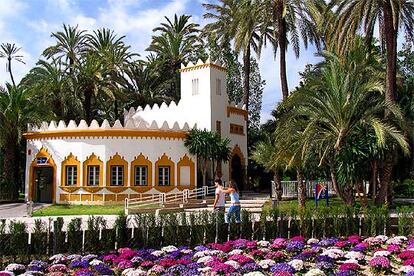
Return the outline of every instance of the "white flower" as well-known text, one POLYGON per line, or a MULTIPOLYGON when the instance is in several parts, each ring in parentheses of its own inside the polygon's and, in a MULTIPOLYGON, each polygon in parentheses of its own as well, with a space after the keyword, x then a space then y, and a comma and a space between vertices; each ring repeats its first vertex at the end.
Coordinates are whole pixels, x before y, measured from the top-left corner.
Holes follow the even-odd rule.
POLYGON ((405 266, 401 266, 399 270, 399 272, 406 273, 408 273, 414 271, 414 267, 409 265, 405 266))
POLYGON ((347 260, 346 260, 342 263, 350 263, 359 264, 357 259, 349 259, 347 260))
POLYGON ((340 249, 336 248, 332 248, 324 251, 321 255, 326 255, 334 259, 338 259, 343 257, 346 254, 340 249))
POLYGON ((236 270, 240 268, 240 266, 238 262, 231 260, 227 261, 226 260, 225 264, 230 265, 235 269, 236 269, 236 270))
POLYGON ((81 255, 77 254, 72 254, 66 257, 68 258, 66 259, 71 260, 79 260, 83 257, 81 255))
POLYGON ((312 269, 308 271, 305 275, 306 276, 324 276, 326 275, 322 270, 318 269, 312 269))
POLYGON ((295 259, 295 260, 290 261, 288 264, 292 266, 297 272, 302 270, 304 266, 304 264, 302 260, 295 259))
POLYGON ((157 251, 154 251, 150 254, 157 257, 163 256, 161 255, 164 255, 164 251, 160 250, 155 250, 157 251))
POLYGON ((349 259, 362 260, 366 257, 365 256, 363 253, 356 251, 351 251, 345 254, 345 258, 349 259))
POLYGON ((193 250, 189 249, 182 249, 180 252, 183 254, 189 254, 193 252, 193 250))
POLYGON ((123 276, 146 276, 147 274, 147 272, 143 270, 139 269, 130 268, 125 270, 122 273, 123 276))
POLYGON ((243 250, 239 249, 235 249, 231 251, 227 254, 229 255, 242 254, 243 254, 243 250))
POLYGON ((251 272, 243 274, 243 276, 264 276, 266 275, 260 272, 256 271, 255 272, 251 272))
POLYGON ((403 242, 408 240, 407 237, 403 236, 396 236, 392 238, 391 238, 386 241, 387 244, 394 244, 399 245, 403 243, 403 242))
POLYGON ((63 262, 64 262, 68 259, 64 256, 66 255, 61 254, 58 254, 51 256, 49 260, 53 262, 53 264, 57 264, 63 262))
POLYGON ((266 260, 262 260, 257 264, 260 266, 264 269, 268 269, 270 267, 275 265, 276 263, 276 262, 270 259, 264 259, 266 260))
POLYGON ((380 250, 382 251, 377 251, 372 255, 375 257, 381 256, 386 257, 390 255, 391 254, 390 252, 385 250, 380 250))
POLYGON ((200 258, 197 260, 197 263, 201 263, 205 264, 213 260, 213 257, 209 256, 205 256, 200 258))
POLYGON ((270 242, 265 240, 260 240, 262 241, 258 241, 257 244, 259 247, 268 247, 270 246, 270 242))
POLYGON ((205 267, 201 268, 198 268, 198 271, 202 273, 206 273, 211 271, 212 268, 210 267, 205 267))
POLYGON ((376 239, 381 241, 382 242, 386 242, 388 239, 389 238, 385 235, 379 235, 375 237, 376 239))
POLYGON ((207 251, 198 251, 200 252, 196 252, 193 256, 195 258, 200 258, 206 256, 207 251))
POLYGON ((160 249, 163 251, 167 253, 170 253, 178 250, 178 248, 174 246, 170 245, 171 246, 166 246, 160 249))
POLYGON ((94 259, 88 263, 92 266, 95 266, 100 264, 104 264, 102 263, 104 262, 98 259, 94 259))
POLYGON ((11 272, 21 271, 26 269, 26 267, 24 265, 15 263, 12 263, 8 265, 5 269, 6 271, 11 272))
POLYGON ((307 244, 311 245, 314 244, 318 243, 320 241, 318 239, 314 238, 310 238, 307 242, 307 244))

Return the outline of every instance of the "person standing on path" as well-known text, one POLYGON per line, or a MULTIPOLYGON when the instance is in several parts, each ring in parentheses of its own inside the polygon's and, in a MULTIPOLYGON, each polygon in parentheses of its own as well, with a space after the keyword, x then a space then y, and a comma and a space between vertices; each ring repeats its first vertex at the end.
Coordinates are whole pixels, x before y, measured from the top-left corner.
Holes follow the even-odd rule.
POLYGON ((223 190, 224 193, 229 194, 231 202, 231 205, 225 217, 225 221, 226 223, 230 223, 231 218, 233 214, 233 212, 236 216, 236 223, 240 225, 241 220, 240 217, 241 207, 239 197, 239 195, 236 183, 233 180, 229 182, 229 188, 223 190))
POLYGON ((216 227, 216 233, 215 240, 216 244, 218 242, 219 230, 219 221, 219 217, 223 217, 225 213, 225 194, 223 191, 223 187, 221 179, 216 179, 215 182, 215 186, 216 188, 215 193, 215 197, 213 205, 213 212, 215 213, 216 227))

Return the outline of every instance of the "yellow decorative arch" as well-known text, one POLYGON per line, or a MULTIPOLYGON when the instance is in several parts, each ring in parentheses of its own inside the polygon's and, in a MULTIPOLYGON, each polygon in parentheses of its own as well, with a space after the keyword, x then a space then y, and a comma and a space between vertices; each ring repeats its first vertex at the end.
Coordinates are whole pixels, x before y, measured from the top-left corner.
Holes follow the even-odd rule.
POLYGON ((192 160, 192 159, 187 156, 187 154, 185 154, 179 161, 177 164, 177 183, 178 189, 182 190, 187 189, 194 189, 195 187, 195 164, 192 160), (189 185, 181 185, 181 167, 189 167, 190 169, 190 183, 187 184, 189 185))
POLYGON ((88 179, 88 166, 99 166, 99 186, 104 186, 103 183, 103 163, 93 152, 83 163, 83 186, 87 187, 88 179))
POLYGON ((155 187, 158 191, 163 192, 168 192, 174 189, 175 187, 174 178, 175 180, 175 172, 174 163, 165 153, 156 161, 155 166, 155 187), (169 182, 170 186, 160 186, 158 182, 159 174, 159 167, 162 166, 169 166, 170 168, 169 182))
POLYGON ((75 188, 74 190, 78 189, 74 187, 80 187, 81 178, 80 177, 80 161, 78 161, 77 157, 70 153, 65 159, 62 163, 61 171, 62 170, 61 176, 62 174, 61 182, 61 186, 69 187, 71 188, 75 188), (77 168, 77 184, 73 186, 68 186, 66 182, 66 166, 76 166, 77 168))
POLYGON ((146 157, 141 153, 131 162, 130 171, 130 188, 135 191, 138 192, 145 192, 151 189, 152 187, 152 162, 146 157), (135 166, 146 166, 147 168, 147 185, 145 186, 135 186, 135 166))
POLYGON ((56 174, 57 168, 56 170, 56 165, 52 157, 44 147, 42 147, 36 155, 32 162, 31 163, 29 173, 29 190, 28 194, 29 198, 29 201, 33 201, 34 197, 34 193, 35 189, 34 185, 35 181, 34 177, 34 172, 35 168, 42 167, 52 167, 53 169, 53 173, 52 194, 52 202, 55 203, 56 201, 56 178, 57 180, 56 174), (41 164, 41 165, 37 163, 37 159, 43 157, 47 158, 47 162, 45 164, 41 164))
POLYGON ((117 153, 109 159, 106 164, 106 185, 107 187, 111 187, 111 191, 114 192, 120 192, 124 190, 125 190, 128 185, 128 162, 122 157, 117 153), (123 185, 121 186, 111 186, 111 166, 122 166, 123 168, 123 185))

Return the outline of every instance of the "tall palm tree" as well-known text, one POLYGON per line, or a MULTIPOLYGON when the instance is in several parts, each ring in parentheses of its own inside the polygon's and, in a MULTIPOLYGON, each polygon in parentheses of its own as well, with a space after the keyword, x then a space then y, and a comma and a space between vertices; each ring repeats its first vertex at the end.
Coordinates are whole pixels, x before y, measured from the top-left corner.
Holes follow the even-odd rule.
POLYGON ((373 38, 376 24, 379 23, 379 37, 386 54, 386 99, 395 103, 396 99, 396 83, 397 61, 397 39, 400 28, 404 28, 408 34, 412 34, 414 25, 414 2, 411 0, 362 0, 358 1, 352 0, 334 0, 330 3, 335 8, 339 16, 336 27, 337 33, 338 46, 342 52, 351 47, 358 31, 362 30, 366 35, 367 45, 370 46, 373 38))
POLYGON ((11 199, 16 199, 18 198, 19 178, 19 167, 18 165, 19 145, 21 141, 22 133, 26 130, 28 123, 35 123, 44 118, 46 108, 40 108, 36 103, 31 100, 31 95, 29 90, 20 86, 11 85, 7 83, 5 88, 0 88, 0 145, 4 150, 4 156, 7 161, 3 163, 3 170, 4 178, 11 191, 11 199))
POLYGON ((161 26, 154 28, 153 31, 159 33, 151 37, 152 41, 147 50, 155 53, 157 57, 163 61, 165 65, 165 70, 174 81, 173 83, 172 92, 175 99, 178 100, 179 98, 180 85, 179 80, 179 69, 182 63, 186 63, 192 60, 194 61, 194 57, 199 58, 203 53, 204 49, 201 38, 199 36, 199 25, 195 23, 190 23, 191 16, 187 15, 182 15, 180 16, 174 15, 174 21, 165 16, 167 23, 161 23, 161 26))
MULTIPOLYGON (((352 204, 354 199, 354 183, 345 182, 339 183, 337 175, 338 165, 338 157, 347 146, 347 141, 361 130, 374 136, 379 149, 392 144, 399 147, 407 154, 408 150, 408 144, 402 132, 396 123, 386 121, 381 115, 387 110, 393 118, 394 122, 401 122, 403 118, 399 107, 385 99, 381 94, 384 90, 381 74, 365 62, 366 54, 351 54, 345 62, 333 54, 326 53, 326 62, 321 66, 319 74, 312 79, 300 91, 295 93, 286 101, 285 106, 288 111, 283 117, 276 131, 276 137, 281 137, 287 133, 300 135, 300 141, 294 152, 304 157, 317 153, 320 165, 326 165, 330 168, 332 181, 336 192, 347 204, 352 204)), ((357 50, 361 52, 364 46, 360 44, 357 50)), ((289 135, 290 138, 296 135, 289 135)))
POLYGON ((267 39, 273 46, 275 53, 279 50, 279 66, 282 95, 285 101, 289 94, 288 84, 286 72, 286 53, 290 44, 297 58, 300 56, 300 38, 307 49, 309 43, 314 43, 319 50, 320 42, 317 26, 313 21, 311 12, 315 10, 316 6, 315 1, 287 0, 265 0, 265 9, 266 13, 263 21, 262 34, 266 44, 267 39))
POLYGON ((80 30, 77 25, 74 27, 69 25, 63 24, 63 31, 59 31, 51 34, 51 38, 52 37, 56 39, 56 44, 45 49, 43 55, 48 59, 53 57, 62 61, 68 63, 69 71, 73 73, 73 67, 79 63, 80 56, 84 54, 87 50, 88 36, 87 38, 85 30, 80 30))
POLYGON ((12 61, 15 60, 21 63, 25 64, 25 63, 22 58, 23 56, 18 54, 21 48, 17 47, 13 42, 13 44, 7 43, 2 43, 0 47, 1 48, 0 53, 0 58, 6 58, 7 60, 6 67, 6 71, 9 72, 11 80, 13 85, 16 86, 12 72, 12 61))
MULTIPOLYGON (((330 3, 339 15, 335 30, 342 30, 336 34, 338 48, 340 52, 344 53, 352 44, 356 33, 361 30, 366 34, 367 45, 370 46, 373 38, 376 24, 379 24, 379 38, 386 57, 386 70, 385 93, 386 100, 396 104, 397 72, 397 39, 400 28, 403 28, 409 34, 413 34, 414 20, 414 2, 410 0, 363 0, 359 1, 349 0, 335 0, 330 3)), ((384 165, 381 184, 379 193, 376 199, 376 204, 380 204, 386 201, 391 180, 395 159, 395 151, 391 151, 387 156, 384 165)), ((388 116, 388 112, 384 115, 388 116)))

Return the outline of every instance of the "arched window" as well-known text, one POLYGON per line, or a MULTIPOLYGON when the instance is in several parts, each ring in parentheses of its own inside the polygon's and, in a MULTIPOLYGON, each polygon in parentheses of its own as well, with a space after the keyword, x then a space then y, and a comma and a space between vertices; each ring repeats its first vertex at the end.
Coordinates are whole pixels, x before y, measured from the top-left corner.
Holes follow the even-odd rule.
POLYGON ((104 186, 103 179, 103 163, 93 152, 83 163, 83 186, 89 186, 93 187, 100 186, 104 186))
POLYGON ((130 172, 131 170, 130 177, 130 188, 138 192, 145 192, 151 189, 153 185, 152 178, 152 162, 146 157, 141 153, 131 162, 130 172))
POLYGON ((194 189, 195 187, 195 165, 191 158, 189 158, 186 153, 180 160, 177 164, 177 183, 178 189, 182 190, 187 189, 194 189))
POLYGON ((109 159, 106 164, 107 175, 106 178, 106 186, 113 186, 117 187, 122 186, 127 186, 128 178, 127 180, 128 174, 128 162, 122 157, 117 153, 109 159))
POLYGON ((155 166, 155 187, 158 191, 163 192, 168 192, 174 189, 175 187, 175 170, 174 163, 165 153, 156 161, 155 166))
POLYGON ((80 186, 80 161, 78 161, 76 157, 71 153, 65 158, 65 159, 62 163, 62 171, 61 186, 66 186, 71 187, 80 186))

